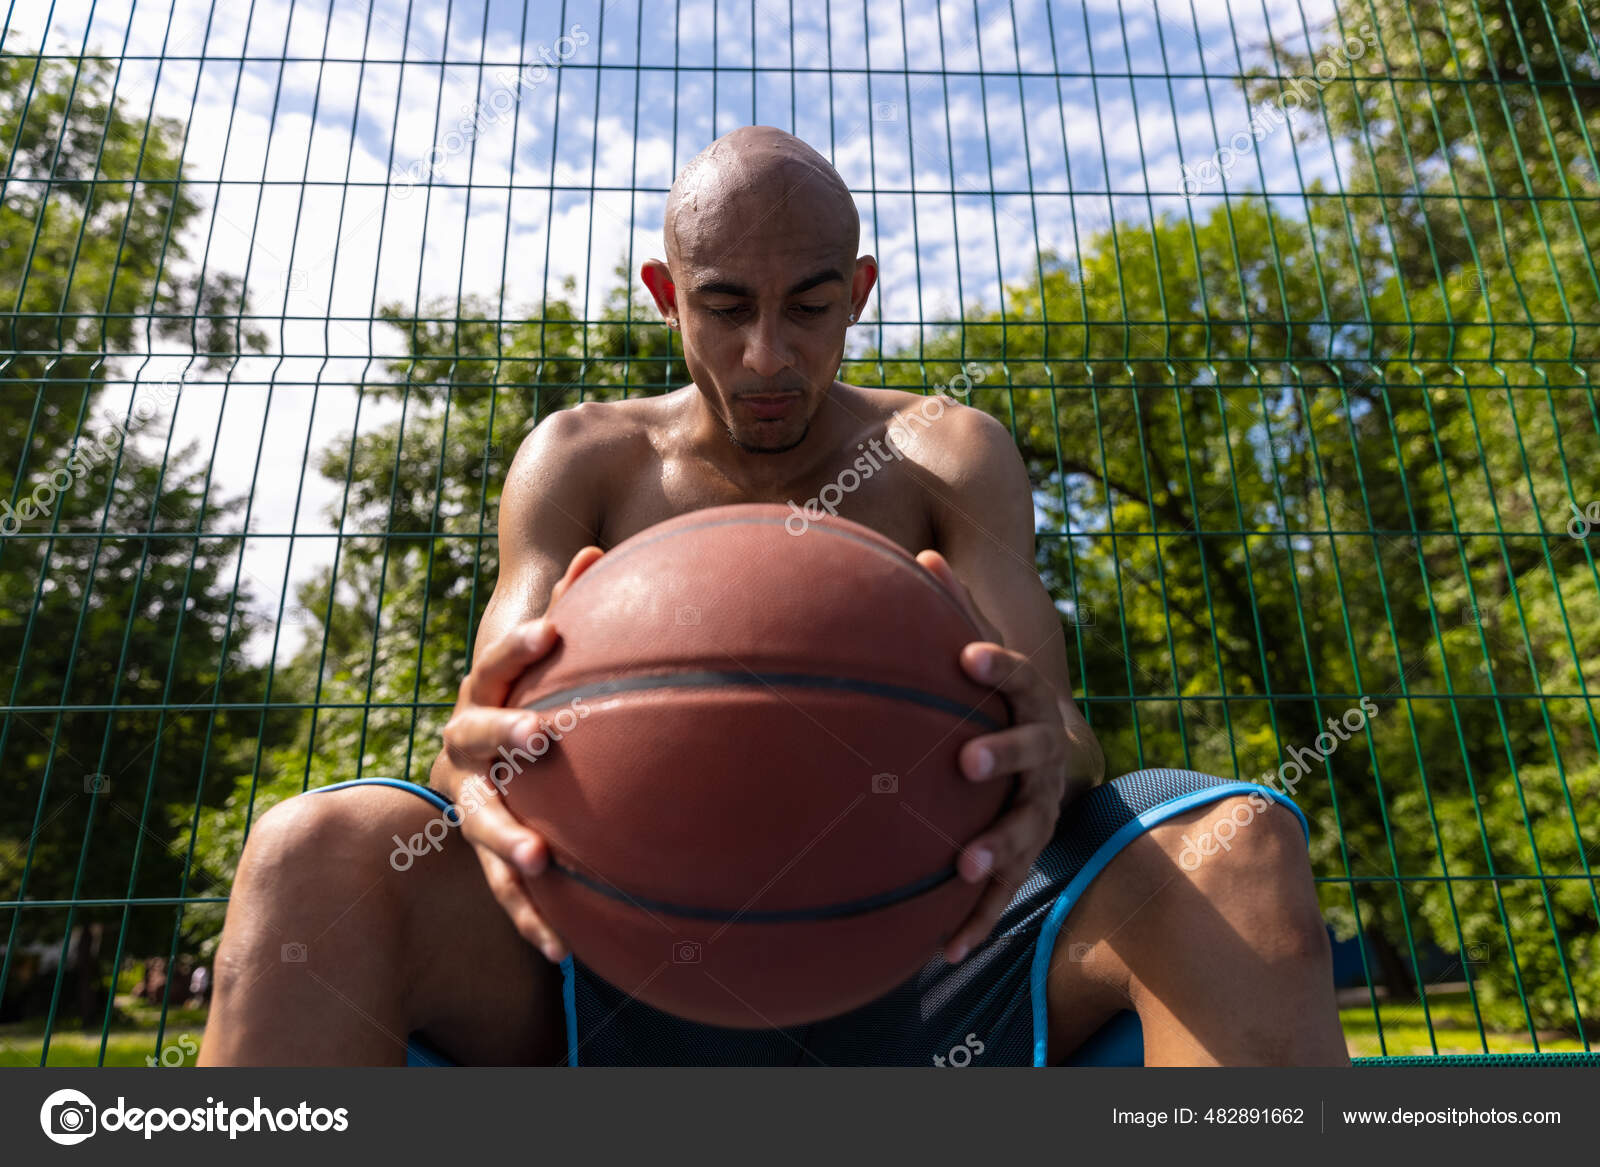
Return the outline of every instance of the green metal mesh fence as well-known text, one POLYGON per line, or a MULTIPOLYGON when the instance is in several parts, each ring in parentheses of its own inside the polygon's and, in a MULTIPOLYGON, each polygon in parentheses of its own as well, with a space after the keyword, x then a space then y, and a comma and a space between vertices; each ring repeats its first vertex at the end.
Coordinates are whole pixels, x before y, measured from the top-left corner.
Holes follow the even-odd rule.
POLYGON ((1337 951, 1351 1051, 1363 1056, 1589 1052, 1599 1016, 1600 724, 1589 684, 1600 649, 1600 415, 1594 391, 1600 330, 1600 64, 1595 11, 1578 0, 896 0, 892 3, 303 0, 11 2, 0 52, 0 330, 0 688, 0 1063, 61 1064, 189 1059, 205 1018, 183 975, 211 957, 243 837, 263 809, 310 786, 378 773, 424 781, 496 569, 494 511, 510 454, 537 419, 582 400, 659 392, 687 381, 671 335, 631 276, 659 247, 663 197, 678 167, 715 136, 752 121, 790 128, 831 158, 854 192, 883 275, 840 377, 857 384, 956 389, 1009 426, 1034 478, 1041 572, 1059 601, 1080 700, 1116 771, 1168 763, 1287 785, 1313 822, 1312 860, 1337 951))

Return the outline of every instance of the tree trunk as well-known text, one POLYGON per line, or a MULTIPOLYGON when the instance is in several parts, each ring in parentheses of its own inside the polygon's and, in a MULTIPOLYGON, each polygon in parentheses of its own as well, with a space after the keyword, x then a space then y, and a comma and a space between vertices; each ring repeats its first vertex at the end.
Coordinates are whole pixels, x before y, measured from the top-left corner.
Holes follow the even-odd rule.
POLYGON ((1374 930, 1368 933, 1368 938, 1374 949, 1383 983, 1387 990, 1391 1001, 1412 1001, 1416 995, 1415 983, 1404 957, 1381 931, 1374 930))
POLYGON ((82 1026, 86 1030, 96 1028, 102 1021, 101 1013, 100 974, 103 924, 95 922, 78 925, 76 938, 75 987, 78 1012, 82 1026))

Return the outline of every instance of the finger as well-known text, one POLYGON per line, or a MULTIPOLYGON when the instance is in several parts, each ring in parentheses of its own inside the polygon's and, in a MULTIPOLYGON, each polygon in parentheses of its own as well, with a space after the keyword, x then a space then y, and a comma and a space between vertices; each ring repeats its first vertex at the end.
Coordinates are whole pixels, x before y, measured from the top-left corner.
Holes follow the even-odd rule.
POLYGON ((597 546, 589 545, 579 550, 570 561, 565 573, 552 590, 550 603, 551 607, 561 598, 577 579, 605 554, 603 550, 597 546))
POLYGON ((458 701, 487 706, 499 706, 503 704, 513 684, 530 666, 549 653, 558 638, 553 624, 543 617, 517 625, 510 633, 491 644, 473 663, 471 671, 464 677, 458 695, 458 701))
POLYGON ((564 957, 564 946, 559 937, 538 912, 534 906, 524 881, 520 879, 514 869, 487 852, 480 851, 479 856, 490 890, 520 936, 539 950, 554 964, 564 957))
POLYGON ((973 738, 963 744, 958 755, 963 772, 970 780, 981 781, 1026 771, 1052 769, 1058 773, 1066 752, 1065 735, 1059 728, 1048 723, 1035 721, 1018 725, 1006 730, 973 738))
POLYGON ((974 947, 988 937, 993 930, 1005 908, 1016 895, 1013 888, 997 880, 993 882, 980 899, 978 905, 944 949, 946 961, 951 964, 959 963, 974 947))
POLYGON ((1015 724, 1020 725, 1035 722, 1063 725, 1058 691, 1022 653, 998 645, 974 642, 963 647, 961 664, 975 681, 992 686, 1004 695, 1012 711, 1015 724))
POLYGON ((1041 799, 1028 799, 1011 808, 995 823, 963 848, 957 860, 957 871, 967 882, 976 882, 995 873, 1011 870, 1024 861, 1029 865, 1050 839, 1058 816, 1054 806, 1041 799))
POLYGON ((539 912, 530 892, 526 891, 528 882, 525 878, 521 881, 526 898, 524 906, 520 909, 524 927, 535 930, 541 939, 538 944, 541 952, 553 963, 559 963, 569 954, 570 950, 562 938, 551 924, 539 912))
POLYGON ((469 705, 465 710, 457 713, 446 723, 441 732, 444 743, 455 758, 470 768, 480 761, 496 757, 501 749, 527 748, 530 739, 542 729, 542 723, 537 715, 523 710, 488 706, 469 705))
POLYGON ((941 553, 935 550, 927 549, 916 555, 916 561, 937 578, 981 631, 983 636, 991 640, 999 640, 999 635, 995 628, 979 610, 968 589, 955 573, 941 553))
POLYGON ((481 852, 486 851, 527 877, 537 876, 548 867, 549 853, 548 844, 540 834, 516 818, 497 797, 487 797, 477 810, 462 817, 462 834, 481 852))

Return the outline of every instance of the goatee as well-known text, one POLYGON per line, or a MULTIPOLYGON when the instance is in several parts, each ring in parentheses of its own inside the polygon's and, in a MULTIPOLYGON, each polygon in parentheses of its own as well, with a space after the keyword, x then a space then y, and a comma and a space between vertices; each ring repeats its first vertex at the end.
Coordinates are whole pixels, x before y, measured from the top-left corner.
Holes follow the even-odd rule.
POLYGON ((740 440, 735 434, 732 428, 728 427, 726 432, 730 442, 746 453, 761 455, 770 455, 781 454, 792 450, 802 443, 809 432, 809 421, 799 436, 794 442, 780 447, 762 446, 752 446, 740 440))

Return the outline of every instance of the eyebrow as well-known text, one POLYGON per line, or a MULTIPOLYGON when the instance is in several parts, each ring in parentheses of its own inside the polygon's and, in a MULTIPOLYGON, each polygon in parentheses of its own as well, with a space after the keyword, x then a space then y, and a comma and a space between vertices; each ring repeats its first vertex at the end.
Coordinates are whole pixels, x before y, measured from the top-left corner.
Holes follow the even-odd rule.
MULTIPOLYGON (((737 283, 726 281, 714 281, 699 285, 693 289, 696 295, 727 295, 743 297, 751 297, 756 294, 749 288, 737 283)), ((829 268, 818 272, 800 281, 788 289, 786 296, 797 295, 821 284, 836 280, 843 283, 844 277, 837 268, 829 268)))

